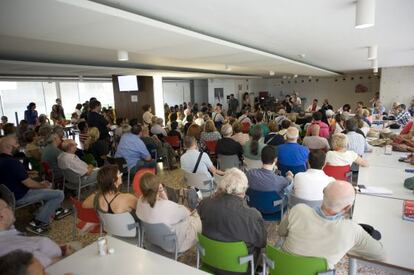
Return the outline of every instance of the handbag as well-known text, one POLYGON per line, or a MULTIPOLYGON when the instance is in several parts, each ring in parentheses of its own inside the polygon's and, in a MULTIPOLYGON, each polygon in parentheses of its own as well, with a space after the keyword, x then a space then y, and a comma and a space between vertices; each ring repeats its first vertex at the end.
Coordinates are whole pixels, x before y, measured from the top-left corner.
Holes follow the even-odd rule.
POLYGON ((410 190, 414 190, 414 177, 410 177, 406 179, 405 179, 404 183, 404 187, 410 190))

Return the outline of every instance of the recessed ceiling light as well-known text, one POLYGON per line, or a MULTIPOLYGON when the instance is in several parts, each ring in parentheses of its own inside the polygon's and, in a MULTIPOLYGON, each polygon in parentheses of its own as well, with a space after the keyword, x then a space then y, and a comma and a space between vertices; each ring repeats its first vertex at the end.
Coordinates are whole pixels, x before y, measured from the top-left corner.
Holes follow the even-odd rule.
POLYGON ((356 5, 356 15, 355 28, 361 29, 371 27, 375 25, 375 0, 357 0, 356 5))
POLYGON ((368 60, 372 60, 377 58, 378 56, 378 45, 376 45, 368 47, 368 60))
POLYGON ((117 54, 118 56, 118 61, 127 61, 129 60, 128 53, 128 52, 123 50, 119 50, 117 54))
POLYGON ((275 74, 275 72, 273 71, 269 71, 269 75, 272 76, 276 75, 275 74))
POLYGON ((298 55, 301 59, 304 59, 306 56, 307 55, 303 53, 298 55))
POLYGON ((299 76, 296 74, 292 77, 297 78, 299 76))
POLYGON ((226 71, 230 71, 231 69, 229 65, 225 65, 225 67, 224 67, 226 71))

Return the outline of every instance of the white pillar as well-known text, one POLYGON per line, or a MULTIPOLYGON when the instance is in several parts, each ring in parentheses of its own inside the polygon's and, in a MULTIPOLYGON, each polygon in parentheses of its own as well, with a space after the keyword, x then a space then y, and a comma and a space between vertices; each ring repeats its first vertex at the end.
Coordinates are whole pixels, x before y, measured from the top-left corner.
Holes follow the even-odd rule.
POLYGON ((153 76, 153 86, 154 96, 155 114, 156 116, 164 119, 164 101, 163 92, 162 77, 160 76, 153 76))

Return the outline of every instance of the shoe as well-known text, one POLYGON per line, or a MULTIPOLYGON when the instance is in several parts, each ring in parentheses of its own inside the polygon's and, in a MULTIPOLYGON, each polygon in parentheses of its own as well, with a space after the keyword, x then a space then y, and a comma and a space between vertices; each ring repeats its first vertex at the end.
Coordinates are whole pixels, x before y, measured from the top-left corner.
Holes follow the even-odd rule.
POLYGON ((34 227, 39 227, 43 228, 48 229, 48 228, 50 224, 47 224, 42 222, 35 219, 33 219, 29 224, 29 226, 34 227))
POLYGON ((46 235, 48 231, 48 228, 46 227, 37 226, 33 226, 32 222, 31 221, 27 227, 26 225, 26 230, 34 234, 39 235, 46 235))
POLYGON ((55 220, 58 220, 63 219, 63 218, 72 214, 72 209, 66 208, 58 208, 55 212, 55 220))

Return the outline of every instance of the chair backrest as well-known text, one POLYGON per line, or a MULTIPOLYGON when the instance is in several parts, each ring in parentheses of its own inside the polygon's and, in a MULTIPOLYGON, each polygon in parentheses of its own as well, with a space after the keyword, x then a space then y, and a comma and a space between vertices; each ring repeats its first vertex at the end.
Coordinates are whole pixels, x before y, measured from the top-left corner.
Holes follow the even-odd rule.
POLYGON ((118 166, 119 171, 124 171, 124 168, 126 164, 126 160, 124 158, 120 157, 119 158, 107 157, 107 161, 111 164, 119 165, 118 166))
POLYGON ((65 178, 65 182, 66 181, 73 184, 79 184, 81 176, 77 174, 73 171, 69 169, 62 169, 62 172, 65 178))
POLYGON ((238 155, 223 155, 219 154, 217 157, 217 160, 218 168, 222 170, 223 171, 234 167, 239 168, 240 166, 240 161, 238 155))
POLYGON ((124 237, 137 237, 137 229, 140 229, 136 226, 130 226, 136 223, 132 215, 128 212, 117 214, 112 214, 106 213, 99 211, 97 211, 103 226, 103 229, 108 233, 115 236, 124 237))
POLYGON ((48 162, 42 161, 41 164, 43 168, 43 171, 45 175, 47 180, 52 181, 54 180, 53 171, 51 168, 51 167, 48 162))
POLYGON ((141 168, 135 173, 134 178, 132 184, 134 192, 137 197, 139 197, 143 194, 142 193, 140 186, 140 181, 143 175, 147 173, 155 174, 155 168, 141 168))
POLYGON ((164 141, 171 145, 172 148, 180 148, 181 144, 180 145, 180 140, 178 136, 165 136, 164 139, 164 141))
POLYGON ((177 243, 177 237, 175 232, 167 225, 162 223, 152 224, 141 221, 143 231, 144 239, 144 247, 146 243, 159 247, 168 252, 172 253, 176 253, 177 243))
POLYGON ((261 168, 262 166, 263 165, 261 160, 256 160, 250 159, 245 157, 244 160, 245 165, 246 163, 246 170, 257 169, 261 168))
POLYGON ((186 171, 184 171, 184 181, 185 185, 191 187, 195 187, 202 190, 208 191, 212 191, 213 185, 212 187, 212 183, 213 179, 209 177, 205 174, 197 173, 190 173, 186 171))
POLYGON ((314 201, 306 200, 296 197, 292 192, 289 196, 288 200, 288 204, 289 210, 297 204, 305 204, 312 208, 314 208, 318 206, 321 206, 322 202, 322 200, 318 201, 314 201))
POLYGON ((6 185, 2 184, 0 184, 0 192, 1 196, 12 209, 14 213, 15 209, 16 203, 14 194, 6 185))
POLYGON ((260 212, 264 214, 270 214, 275 213, 281 211, 281 205, 283 200, 276 191, 259 191, 249 188, 248 188, 246 192, 246 197, 248 205, 255 208, 260 212))
POLYGON ((224 242, 213 240, 199 233, 198 236, 198 246, 204 251, 201 254, 201 262, 207 265, 221 270, 233 272, 247 272, 248 268, 248 263, 240 264, 238 260, 242 257, 248 256, 248 250, 246 245, 243 241, 235 242, 224 242))
POLYGON ((280 249, 267 245, 266 250, 266 259, 273 263, 273 268, 269 268, 270 272, 269 275, 283 275, 287 274, 292 275, 315 275, 320 272, 324 272, 328 271, 327 261, 323 258, 311 257, 307 257, 294 255, 280 250, 280 249))
POLYGON ((286 174, 289 170, 290 171, 295 175, 300 172, 305 172, 307 169, 305 164, 297 166, 293 166, 285 165, 278 163, 278 168, 280 171, 282 176, 286 176, 286 174))
POLYGON ((212 140, 214 141, 205 141, 205 142, 209 155, 214 155, 216 152, 217 140, 212 140))
POLYGON ((72 203, 76 210, 77 218, 85 222, 94 223, 100 223, 100 221, 97 213, 95 209, 83 208, 82 206, 82 202, 73 197, 70 197, 70 199, 72 203))
POLYGON ((241 129, 243 133, 249 133, 250 127, 250 123, 248 122, 242 122, 242 129, 241 129))
POLYGON ((343 166, 336 166, 326 165, 323 168, 323 172, 324 170, 325 174, 334 178, 337 180, 342 180, 347 181, 349 180, 349 176, 348 174, 351 170, 350 166, 349 165, 343 166))

